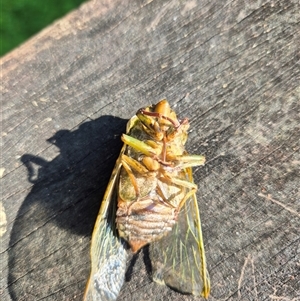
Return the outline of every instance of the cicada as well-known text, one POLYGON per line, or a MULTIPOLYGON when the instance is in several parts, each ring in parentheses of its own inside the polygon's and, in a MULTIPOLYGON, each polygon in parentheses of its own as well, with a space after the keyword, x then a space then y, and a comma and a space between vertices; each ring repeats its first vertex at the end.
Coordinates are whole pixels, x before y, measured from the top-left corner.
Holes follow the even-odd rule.
POLYGON ((196 196, 197 187, 193 180, 191 167, 203 165, 205 161, 204 156, 188 154, 185 149, 189 124, 187 119, 179 120, 167 101, 162 100, 155 105, 140 109, 128 122, 126 132, 121 138, 124 143, 112 174, 102 202, 93 233, 91 245, 91 272, 85 292, 84 300, 116 300, 123 283, 126 269, 126 263, 129 253, 135 253, 145 246, 149 244, 150 255, 154 281, 167 285, 177 291, 207 298, 210 291, 210 283, 206 263, 199 212, 196 196))

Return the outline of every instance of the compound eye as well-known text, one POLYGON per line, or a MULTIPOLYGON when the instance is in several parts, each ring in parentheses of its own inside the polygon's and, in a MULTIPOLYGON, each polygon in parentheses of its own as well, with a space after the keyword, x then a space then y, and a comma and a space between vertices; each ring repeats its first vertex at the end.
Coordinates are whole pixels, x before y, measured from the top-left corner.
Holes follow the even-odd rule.
POLYGON ((163 99, 165 100, 161 100, 158 104, 156 104, 154 111, 154 112, 158 113, 163 116, 166 117, 170 117, 171 113, 171 109, 169 104, 167 100, 163 99))

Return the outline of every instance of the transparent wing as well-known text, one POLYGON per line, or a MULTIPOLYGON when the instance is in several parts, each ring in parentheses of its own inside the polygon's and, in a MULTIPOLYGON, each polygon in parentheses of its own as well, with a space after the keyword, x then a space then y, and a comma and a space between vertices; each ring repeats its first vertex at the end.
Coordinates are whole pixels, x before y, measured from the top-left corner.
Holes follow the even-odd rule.
MULTIPOLYGON (((160 241, 150 244, 150 252, 153 274, 153 280, 161 284, 167 285, 183 293, 189 293, 198 296, 208 297, 210 290, 210 285, 209 276, 206 267, 206 262, 202 235, 199 211, 195 194, 186 201, 179 214, 178 221, 171 232, 167 236, 163 237, 160 241)), ((191 168, 186 169, 187 178, 193 182, 191 168)))
POLYGON ((121 153, 117 161, 113 171, 107 188, 105 193, 92 235, 91 250, 91 273, 86 288, 84 296, 84 301, 111 301, 116 300, 124 281, 124 277, 126 268, 126 264, 127 254, 124 246, 122 242, 115 234, 115 216, 117 201, 117 187, 120 169, 121 169, 121 156, 124 152, 125 146, 122 147, 121 153))

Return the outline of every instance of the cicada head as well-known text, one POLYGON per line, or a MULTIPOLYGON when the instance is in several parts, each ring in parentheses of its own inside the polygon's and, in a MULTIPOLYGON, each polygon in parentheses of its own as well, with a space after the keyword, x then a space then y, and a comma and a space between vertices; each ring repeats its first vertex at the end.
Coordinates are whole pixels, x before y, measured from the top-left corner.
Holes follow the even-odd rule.
POLYGON ((164 99, 155 105, 149 106, 150 107, 139 109, 136 115, 139 119, 143 125, 146 132, 157 141, 161 141, 165 137, 168 135, 172 136, 177 130, 181 125, 177 118, 176 114, 170 107, 168 101, 164 99))

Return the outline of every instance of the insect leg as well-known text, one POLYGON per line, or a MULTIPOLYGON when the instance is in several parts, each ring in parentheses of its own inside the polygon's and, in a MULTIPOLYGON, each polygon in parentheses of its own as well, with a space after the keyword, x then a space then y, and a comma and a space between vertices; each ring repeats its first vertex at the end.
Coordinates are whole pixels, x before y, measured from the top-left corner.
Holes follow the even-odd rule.
MULTIPOLYGON (((194 183, 190 181, 181 179, 182 178, 174 177, 170 176, 167 172, 164 172, 163 175, 164 179, 167 179, 168 182, 183 187, 181 188, 186 188, 190 190, 186 193, 185 194, 182 200, 180 201, 178 206, 177 208, 180 212, 180 210, 187 200, 196 193, 197 189, 197 185, 194 183)), ((163 178, 160 179, 163 180, 163 178)))
POLYGON ((165 179, 169 182, 167 183, 172 183, 186 188, 191 189, 196 191, 197 189, 197 185, 191 181, 177 177, 175 177, 169 174, 168 172, 162 171, 163 178, 161 180, 165 179))
POLYGON ((121 138, 123 142, 127 145, 131 146, 131 147, 147 156, 152 157, 158 155, 157 152, 158 152, 156 149, 142 141, 125 134, 123 134, 121 138))
POLYGON ((139 195, 139 190, 137 182, 135 177, 130 167, 126 162, 122 160, 122 165, 123 167, 126 171, 127 172, 131 182, 134 188, 136 195, 137 198, 139 195))
POLYGON ((204 165, 205 161, 205 157, 200 155, 184 155, 180 156, 177 156, 174 158, 176 162, 176 167, 179 167, 183 169, 195 166, 204 165))
POLYGON ((140 163, 136 160, 128 156, 123 154, 122 156, 122 160, 123 164, 124 162, 128 165, 133 169, 139 173, 142 174, 144 174, 148 172, 148 169, 145 167, 140 163))

